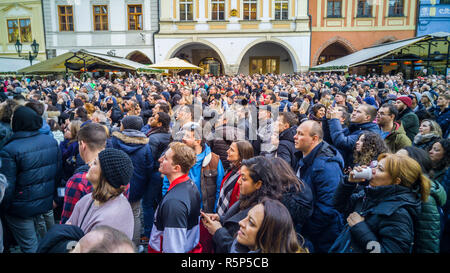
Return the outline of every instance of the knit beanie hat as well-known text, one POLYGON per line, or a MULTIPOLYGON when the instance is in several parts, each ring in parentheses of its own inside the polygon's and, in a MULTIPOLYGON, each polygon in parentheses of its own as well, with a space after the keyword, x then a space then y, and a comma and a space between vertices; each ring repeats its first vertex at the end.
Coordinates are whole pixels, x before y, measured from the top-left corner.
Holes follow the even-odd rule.
POLYGON ((13 132, 24 131, 36 131, 40 129, 42 127, 43 121, 42 117, 41 117, 32 109, 28 107, 23 106, 19 106, 14 112, 13 114, 12 123, 12 130, 13 132))
POLYGON ((410 98, 407 96, 401 96, 396 99, 401 101, 406 105, 407 105, 408 108, 410 108, 412 104, 412 102, 411 98, 410 98))
POLYGON ((433 105, 434 103, 434 98, 432 94, 428 91, 426 91, 422 93, 422 95, 427 97, 433 105))
POLYGON ((143 122, 142 118, 139 116, 125 116, 121 121, 124 128, 125 129, 131 129, 140 131, 144 125, 143 122))
POLYGON ((368 104, 373 106, 377 108, 376 102, 374 98, 372 97, 367 97, 364 99, 364 103, 365 102, 368 104))
POLYGON ((422 94, 421 94, 418 92, 412 92, 416 97, 417 102, 420 102, 421 100, 422 94))
POLYGON ((115 188, 118 188, 123 185, 127 185, 130 181, 134 170, 132 162, 128 155, 124 152, 120 150, 111 148, 107 148, 100 152, 98 156, 102 173, 105 178, 109 184, 115 188))

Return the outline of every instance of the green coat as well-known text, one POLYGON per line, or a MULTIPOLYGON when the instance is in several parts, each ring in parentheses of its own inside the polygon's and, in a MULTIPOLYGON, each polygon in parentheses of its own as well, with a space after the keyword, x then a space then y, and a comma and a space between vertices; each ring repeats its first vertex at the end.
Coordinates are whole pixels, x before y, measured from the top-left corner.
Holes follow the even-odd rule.
POLYGON ((445 205, 447 197, 444 187, 438 182, 431 180, 431 186, 430 195, 427 202, 422 203, 422 210, 417 219, 415 231, 416 233, 415 247, 414 248, 416 253, 440 253, 440 240, 441 228, 439 208, 445 205))
POLYGON ((392 130, 389 134, 385 139, 385 142, 388 148, 392 153, 396 153, 399 150, 407 146, 411 146, 412 144, 411 140, 407 136, 405 131, 403 125, 396 122, 394 122, 394 125, 392 130))
POLYGON ((408 109, 401 113, 398 121, 401 121, 402 125, 403 125, 407 135, 411 142, 414 141, 414 137, 418 134, 419 124, 419 120, 417 116, 414 112, 409 109, 408 109))

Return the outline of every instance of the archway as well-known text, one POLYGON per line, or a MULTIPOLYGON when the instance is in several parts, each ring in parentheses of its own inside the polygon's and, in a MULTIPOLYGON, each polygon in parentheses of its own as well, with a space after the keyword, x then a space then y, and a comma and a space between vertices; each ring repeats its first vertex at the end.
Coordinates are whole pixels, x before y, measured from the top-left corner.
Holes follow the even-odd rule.
POLYGON ((338 42, 334 42, 326 47, 320 54, 317 60, 317 65, 319 65, 342 57, 348 55, 352 52, 345 46, 342 43, 338 42))
POLYGON ((125 58, 139 63, 148 65, 149 64, 153 64, 151 60, 143 53, 141 51, 137 51, 137 50, 130 53, 125 58))
POLYGON ((243 55, 241 54, 238 73, 248 74, 252 74, 256 73, 261 74, 266 74, 271 73, 276 74, 285 73, 290 74, 294 73, 297 63, 291 52, 290 52, 281 44, 271 41, 261 41, 261 42, 251 45, 243 51, 243 55))
MULTIPOLYGON (((220 55, 215 49, 208 45, 201 43, 195 42, 191 42, 183 45, 177 49, 173 51, 169 58, 176 57, 187 61, 204 69, 201 73, 216 75, 220 75, 224 74, 224 65, 223 60, 220 55)), ((182 71, 179 73, 184 74, 191 71, 182 71)))

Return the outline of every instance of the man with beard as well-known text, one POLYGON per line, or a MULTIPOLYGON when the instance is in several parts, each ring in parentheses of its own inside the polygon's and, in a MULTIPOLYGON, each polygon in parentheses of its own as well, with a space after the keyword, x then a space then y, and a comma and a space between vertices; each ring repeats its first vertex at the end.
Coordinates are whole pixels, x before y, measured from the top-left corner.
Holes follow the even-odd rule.
POLYGON ((415 135, 417 135, 419 127, 419 120, 416 114, 411 110, 412 102, 411 98, 407 96, 401 96, 396 99, 395 105, 399 113, 397 120, 401 122, 406 132, 406 134, 411 141, 415 141, 414 140, 415 135))

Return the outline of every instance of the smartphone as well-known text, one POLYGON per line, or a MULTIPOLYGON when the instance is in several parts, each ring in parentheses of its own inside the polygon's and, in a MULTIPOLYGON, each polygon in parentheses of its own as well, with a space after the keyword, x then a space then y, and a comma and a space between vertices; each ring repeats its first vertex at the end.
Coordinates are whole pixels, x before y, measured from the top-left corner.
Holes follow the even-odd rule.
POLYGON ((64 197, 65 193, 65 188, 63 187, 58 187, 57 190, 58 197, 64 197))

